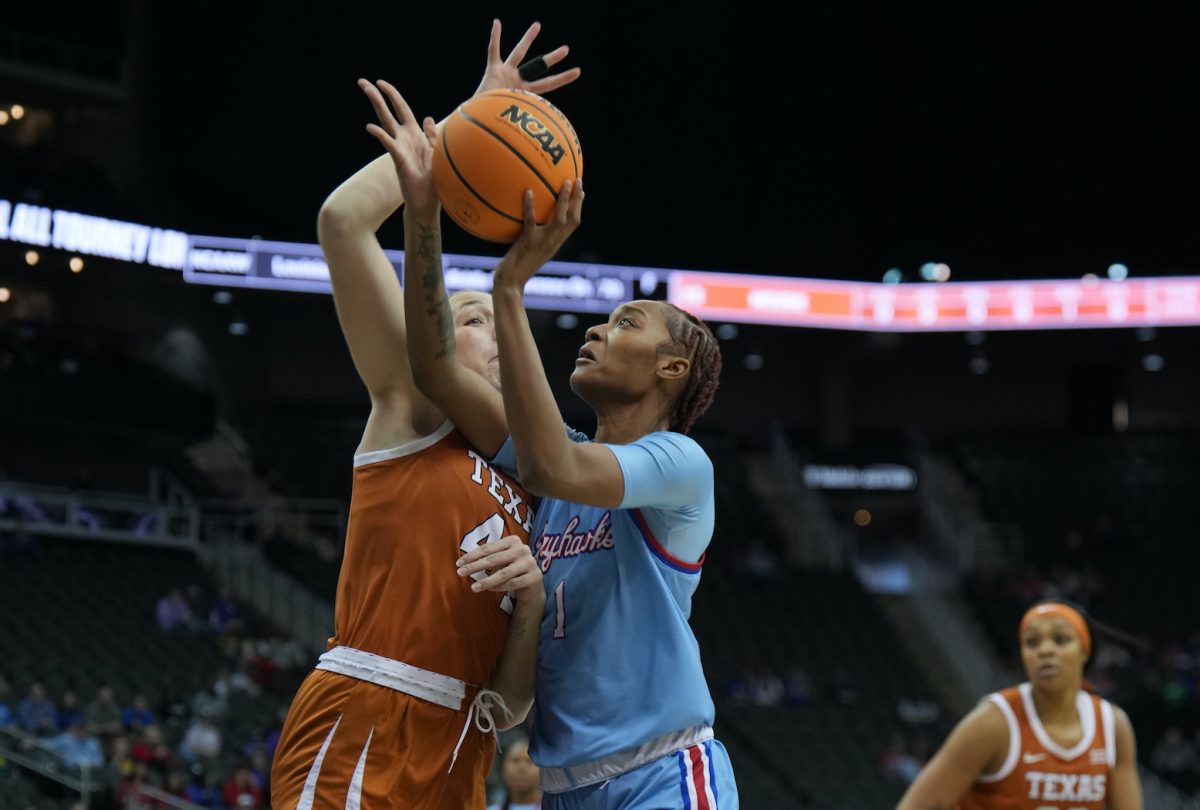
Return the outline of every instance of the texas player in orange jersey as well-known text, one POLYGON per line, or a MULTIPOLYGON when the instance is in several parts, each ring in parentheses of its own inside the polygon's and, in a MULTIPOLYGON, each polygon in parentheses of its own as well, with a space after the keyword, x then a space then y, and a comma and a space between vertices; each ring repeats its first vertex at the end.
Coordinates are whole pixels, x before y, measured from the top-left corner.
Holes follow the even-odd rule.
MULTIPOLYGON (((474 449, 440 408, 416 388, 408 355, 404 293, 376 237, 377 228, 405 202, 391 158, 385 153, 340 185, 321 207, 317 231, 330 271, 336 309, 353 361, 370 395, 371 409, 354 461, 353 487, 344 558, 337 588, 334 635, 316 667, 299 688, 285 723, 272 767, 272 806, 277 810, 379 808, 484 810, 486 777, 496 750, 492 732, 523 721, 532 703, 536 648, 545 599, 541 574, 528 548, 533 499, 512 479, 487 463, 496 448, 474 449), (490 567, 471 579, 458 576, 458 558, 486 543, 490 567)), ((496 339, 487 295, 462 296, 452 308, 458 362, 463 370, 499 387, 496 339)), ((518 69, 540 28, 534 23, 506 59, 500 58, 500 23, 493 22, 485 74, 478 91, 517 87, 543 95, 576 79, 578 68, 524 82, 518 69)), ((565 45, 540 57, 543 71, 566 57, 565 45)))
POLYGON ((1093 630, 1083 611, 1056 599, 1035 604, 1022 619, 1019 632, 1021 655, 1028 682, 988 696, 961 721, 904 795, 896 810, 1139 810, 1143 807, 1133 731, 1126 712, 1084 689, 1083 668, 1092 651, 1093 630))

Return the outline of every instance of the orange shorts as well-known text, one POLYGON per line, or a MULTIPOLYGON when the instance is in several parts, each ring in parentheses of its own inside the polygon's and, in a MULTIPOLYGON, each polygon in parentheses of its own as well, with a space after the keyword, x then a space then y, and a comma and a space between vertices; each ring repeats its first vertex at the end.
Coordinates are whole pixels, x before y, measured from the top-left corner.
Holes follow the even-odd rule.
POLYGON ((486 778, 494 758, 495 744, 492 734, 483 734, 471 723, 451 770, 451 758, 466 722, 468 704, 458 712, 370 682, 316 669, 308 675, 295 696, 281 734, 271 771, 271 802, 273 810, 401 810, 484 810, 486 803, 486 778))

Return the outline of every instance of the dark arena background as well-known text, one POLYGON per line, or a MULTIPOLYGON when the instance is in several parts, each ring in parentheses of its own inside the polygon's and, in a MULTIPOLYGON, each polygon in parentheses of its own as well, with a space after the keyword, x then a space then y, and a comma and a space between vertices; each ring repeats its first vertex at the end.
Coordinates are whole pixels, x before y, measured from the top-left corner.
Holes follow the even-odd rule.
MULTIPOLYGON (((1066 596, 1130 638, 1100 645, 1087 677, 1130 715, 1148 809, 1200 808, 1200 623, 1197 497, 1200 487, 1200 8, 1193 4, 957 4, 943 9, 839 4, 771 10, 733 3, 707 11, 606 6, 412 9, 400 4, 128 3, 6 4, 0 15, 0 809, 270 807, 269 760, 290 698, 329 637, 355 448, 370 404, 339 331, 314 225, 324 196, 379 152, 358 77, 394 81, 419 115, 445 116, 479 84, 491 18, 503 19, 505 53, 535 18, 544 24, 535 52, 566 42, 583 78, 551 97, 577 128, 587 160, 584 221, 531 295, 533 329, 566 421, 590 431, 590 413, 565 384, 585 328, 626 298, 670 299, 706 318, 719 338, 726 367, 714 407, 693 432, 716 464, 717 524, 691 617, 745 808, 890 809, 960 717, 989 691, 1021 681, 1016 623, 1037 597, 1066 596), (94 765, 77 761, 88 737, 97 740, 94 765)), ((486 286, 501 247, 476 240, 443 218, 449 285, 486 286)), ((398 267, 403 234, 396 216, 379 233, 398 267)))

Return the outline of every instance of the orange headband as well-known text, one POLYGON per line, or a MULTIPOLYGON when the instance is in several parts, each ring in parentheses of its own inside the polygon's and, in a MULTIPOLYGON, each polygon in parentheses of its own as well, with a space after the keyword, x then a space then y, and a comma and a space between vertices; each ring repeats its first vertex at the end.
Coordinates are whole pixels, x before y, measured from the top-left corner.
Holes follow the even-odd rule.
POLYGON ((1082 615, 1077 611, 1069 606, 1059 603, 1044 603, 1030 608, 1025 614, 1020 624, 1019 635, 1023 636, 1028 624, 1035 619, 1050 616, 1062 619, 1072 626, 1077 632, 1085 655, 1090 656, 1092 644, 1091 637, 1087 624, 1082 615))

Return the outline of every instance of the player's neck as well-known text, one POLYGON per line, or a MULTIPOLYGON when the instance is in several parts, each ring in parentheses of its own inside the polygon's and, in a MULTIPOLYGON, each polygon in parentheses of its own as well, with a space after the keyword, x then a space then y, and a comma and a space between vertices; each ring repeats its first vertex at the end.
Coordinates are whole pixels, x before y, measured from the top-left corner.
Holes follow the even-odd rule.
POLYGON ((618 405, 597 410, 597 428, 595 438, 597 442, 609 444, 628 444, 650 433, 668 429, 668 421, 655 409, 650 409, 645 401, 618 405))
POLYGON ((1039 718, 1044 725, 1056 725, 1060 723, 1071 723, 1078 719, 1076 700, 1078 689, 1073 688, 1050 692, 1033 687, 1032 694, 1034 704, 1039 718))

